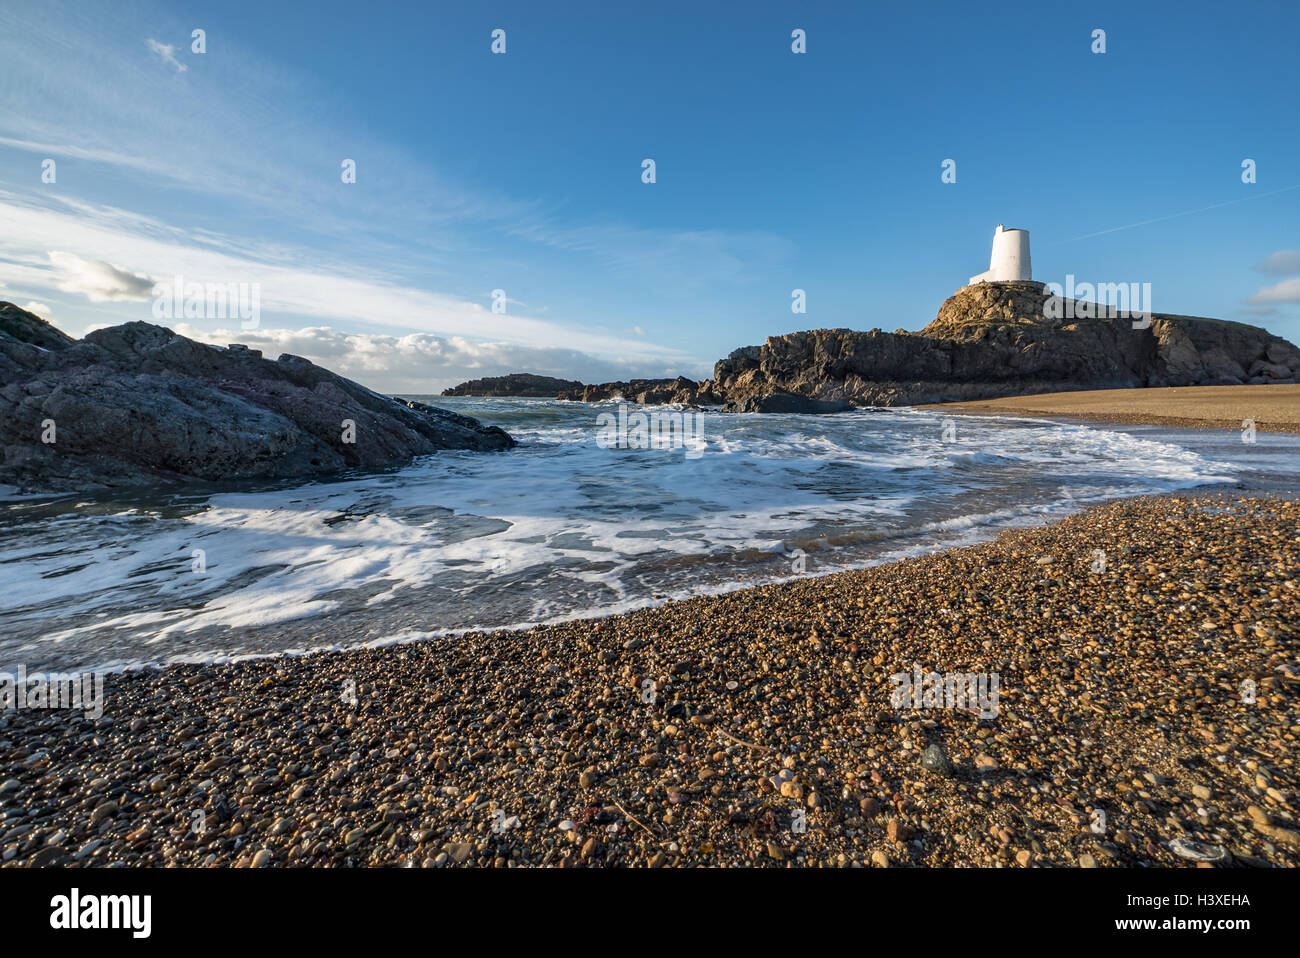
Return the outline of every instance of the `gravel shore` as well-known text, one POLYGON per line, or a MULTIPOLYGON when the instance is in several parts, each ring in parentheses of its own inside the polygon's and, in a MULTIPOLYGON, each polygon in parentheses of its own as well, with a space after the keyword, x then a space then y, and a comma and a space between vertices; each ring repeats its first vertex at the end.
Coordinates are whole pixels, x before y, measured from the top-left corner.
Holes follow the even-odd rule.
POLYGON ((686 601, 624 615, 504 633, 476 633, 381 648, 109 675, 103 720, 52 710, 0 711, 0 852, 4 865, 352 866, 1126 866, 1149 865, 1292 866, 1300 863, 1300 826, 1296 820, 1300 504, 1274 498, 1164 497, 1110 503, 1044 528, 1006 532, 993 542, 874 568, 686 601), (982 718, 977 707, 899 707, 894 692, 915 670, 997 677, 997 713, 982 718))
POLYGON ((1090 421, 1189 428, 1242 430, 1244 420, 1252 421, 1259 432, 1300 433, 1300 384, 1252 385, 1112 389, 1068 392, 927 405, 920 408, 957 413, 1071 417, 1090 421))

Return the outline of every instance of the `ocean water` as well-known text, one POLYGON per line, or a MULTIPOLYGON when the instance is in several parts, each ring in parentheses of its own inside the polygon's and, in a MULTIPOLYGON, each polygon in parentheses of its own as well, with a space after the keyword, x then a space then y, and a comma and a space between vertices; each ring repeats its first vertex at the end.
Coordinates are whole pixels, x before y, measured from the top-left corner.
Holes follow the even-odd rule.
POLYGON ((504 453, 443 452, 396 471, 274 488, 218 487, 175 494, 9 498, 0 502, 0 668, 111 668, 410 641, 437 632, 523 625, 652 605, 671 599, 863 566, 990 537, 1004 527, 1045 521, 1105 498, 1233 483, 1287 482, 1300 475, 1296 437, 1260 433, 1252 446, 1233 433, 1187 433, 1146 427, 1118 428, 1005 417, 955 417, 911 409, 871 409, 830 416, 701 413, 702 443, 694 448, 613 448, 599 441, 600 414, 616 412, 614 404, 559 403, 543 400, 411 397, 471 414, 513 433, 520 446, 504 453))

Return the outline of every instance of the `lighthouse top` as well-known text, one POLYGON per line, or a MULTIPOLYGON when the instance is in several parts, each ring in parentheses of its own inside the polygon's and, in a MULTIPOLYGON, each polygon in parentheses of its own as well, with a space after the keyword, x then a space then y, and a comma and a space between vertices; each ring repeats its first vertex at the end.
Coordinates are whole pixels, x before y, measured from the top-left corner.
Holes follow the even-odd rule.
POLYGON ((1031 266, 1028 230, 1019 229, 1006 229, 999 223, 994 235, 989 268, 986 272, 970 277, 970 286, 982 282, 1010 282, 1031 280, 1031 266))

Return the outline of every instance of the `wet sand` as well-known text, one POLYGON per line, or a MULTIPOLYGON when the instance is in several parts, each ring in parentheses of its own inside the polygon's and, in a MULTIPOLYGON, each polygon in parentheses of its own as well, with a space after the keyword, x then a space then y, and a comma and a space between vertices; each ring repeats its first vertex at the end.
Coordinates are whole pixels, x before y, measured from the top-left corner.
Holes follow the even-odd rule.
POLYGON ((1300 433, 1300 384, 1284 384, 1099 390, 1053 393, 986 400, 925 405, 918 408, 968 413, 1056 416, 1080 419, 1189 428, 1242 429, 1244 420, 1253 420, 1257 431, 1300 433))
POLYGON ((1300 863, 1300 827, 1296 820, 1300 605, 1300 504, 1276 498, 1172 497, 1113 502, 1045 527, 1004 532, 996 541, 876 567, 519 632, 483 632, 398 646, 109 675, 104 720, 53 710, 0 711, 0 860, 4 865, 353 866, 939 866, 1084 867, 1167 865, 1294 866, 1300 863), (926 694, 897 702, 900 676, 934 673, 998 679, 996 706, 926 694))

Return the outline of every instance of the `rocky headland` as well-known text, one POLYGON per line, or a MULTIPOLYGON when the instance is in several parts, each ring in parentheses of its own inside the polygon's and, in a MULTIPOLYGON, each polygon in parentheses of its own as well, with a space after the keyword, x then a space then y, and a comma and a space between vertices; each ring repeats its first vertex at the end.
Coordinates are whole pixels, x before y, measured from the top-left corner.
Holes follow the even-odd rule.
POLYGON ((775 392, 860 405, 897 406, 1079 390, 1139 387, 1231 385, 1293 382, 1300 371, 1300 350, 1287 341, 1246 323, 1152 313, 1148 328, 1135 328, 1128 317, 1049 319, 1044 288, 1038 283, 986 283, 963 288, 943 303, 935 320, 918 333, 830 329, 771 337, 761 346, 742 347, 717 364, 709 388, 725 398, 726 408, 743 410, 775 392))
POLYGON ((442 391, 441 395, 445 397, 459 396, 490 397, 552 398, 561 392, 583 388, 581 381, 561 379, 529 373, 517 373, 468 381, 442 391))
POLYGON ((236 344, 222 348, 196 342, 160 326, 138 322, 97 330, 76 341, 31 312, 0 302, 0 483, 33 492, 54 492, 201 481, 264 480, 317 477, 348 470, 396 467, 418 456, 454 449, 493 450, 512 447, 515 441, 498 427, 487 427, 472 418, 419 403, 393 400, 288 353, 269 361, 258 351, 236 344))
POLYGON ((1292 383, 1300 376, 1300 350, 1287 341, 1249 324, 1205 318, 1152 313, 1147 326, 1135 329, 1131 318, 1105 315, 1104 307, 1067 300, 1060 305, 1064 318, 1051 318, 1046 289, 1037 282, 1000 282, 963 287, 945 301, 933 321, 920 332, 840 329, 819 329, 769 337, 763 344, 741 347, 716 363, 710 380, 633 380, 561 390, 555 398, 591 402, 616 399, 640 403, 684 403, 740 412, 837 412, 857 406, 891 406, 978 400, 1017 395, 1120 388, 1292 383))

